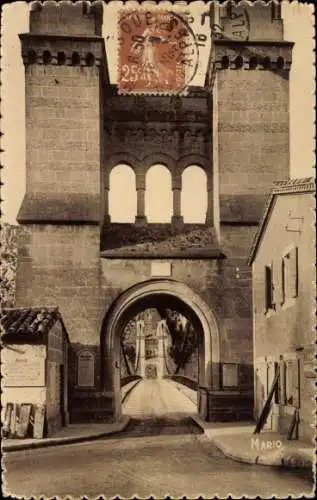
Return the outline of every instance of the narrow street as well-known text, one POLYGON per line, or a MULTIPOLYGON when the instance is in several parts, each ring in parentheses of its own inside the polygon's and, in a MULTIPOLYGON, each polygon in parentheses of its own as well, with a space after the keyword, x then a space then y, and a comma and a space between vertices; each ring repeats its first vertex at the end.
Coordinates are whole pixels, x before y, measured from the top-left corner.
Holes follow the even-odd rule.
POLYGON ((176 384, 169 380, 163 379, 146 379, 139 382, 124 402, 123 407, 123 413, 133 416, 140 416, 145 417, 162 416, 174 414, 179 415, 183 414, 187 415, 191 413, 196 413, 197 409, 196 405, 186 397, 177 389, 176 384))
POLYGON ((48 497, 96 498, 100 495, 110 499, 117 495, 123 498, 129 498, 135 495, 141 498, 147 498, 152 495, 156 498, 163 498, 168 495, 174 498, 185 496, 192 498, 201 495, 210 499, 216 495, 223 498, 230 494, 235 497, 260 495, 264 498, 269 498, 273 495, 283 497, 290 495, 295 498, 304 495, 311 496, 311 483, 297 476, 295 471, 243 464, 229 460, 208 441, 188 415, 196 407, 168 381, 148 380, 139 384, 127 397, 123 410, 132 417, 127 429, 123 432, 105 439, 85 443, 8 453, 4 458, 4 466, 7 470, 4 475, 4 494, 19 497, 41 496, 48 497))

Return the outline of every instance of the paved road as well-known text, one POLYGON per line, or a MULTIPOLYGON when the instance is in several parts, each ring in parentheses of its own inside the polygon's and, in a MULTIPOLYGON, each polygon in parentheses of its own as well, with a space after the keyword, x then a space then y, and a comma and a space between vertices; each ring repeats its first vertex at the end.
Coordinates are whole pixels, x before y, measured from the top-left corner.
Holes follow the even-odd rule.
POLYGON ((117 495, 123 498, 129 498, 135 495, 141 498, 147 498, 151 495, 157 498, 163 498, 168 495, 175 498, 180 498, 184 495, 191 498, 201 495, 206 498, 219 497, 225 498, 230 494, 234 497, 260 495, 264 498, 271 498, 273 494, 282 497, 290 495, 296 498, 302 495, 311 496, 311 484, 288 470, 278 470, 273 468, 242 464, 227 459, 209 442, 186 414, 182 412, 188 403, 168 382, 147 381, 140 383, 136 392, 132 391, 124 408, 127 413, 133 413, 130 426, 124 432, 112 437, 93 442, 20 452, 11 452, 3 459, 6 468, 4 490, 5 494, 20 497, 40 496, 49 497, 56 496, 78 498, 86 497, 95 498, 101 495, 110 499, 117 495))

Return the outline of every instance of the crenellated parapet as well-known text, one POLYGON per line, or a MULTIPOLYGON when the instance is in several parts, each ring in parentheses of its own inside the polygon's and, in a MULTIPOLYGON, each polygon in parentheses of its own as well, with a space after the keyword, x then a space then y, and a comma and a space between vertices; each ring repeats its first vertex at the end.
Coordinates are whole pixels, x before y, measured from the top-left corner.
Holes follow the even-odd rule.
POLYGON ((108 74, 104 41, 102 35, 103 7, 102 2, 93 2, 81 1, 77 2, 65 1, 56 2, 51 0, 43 2, 36 1, 31 5, 30 16, 30 32, 26 34, 20 34, 22 45, 22 56, 25 66, 33 65, 80 66, 103 66, 106 70, 106 80, 108 74))
POLYGON ((90 2, 86 1, 78 1, 74 2, 66 0, 58 1, 49 0, 42 2, 36 1, 31 5, 30 20, 30 32, 35 34, 52 35, 50 34, 73 36, 102 36, 103 6, 101 1, 90 2))
POLYGON ((292 48, 294 44, 292 42, 282 41, 268 42, 260 41, 259 42, 224 40, 214 40, 214 69, 232 69, 261 70, 290 71, 292 60, 292 48))
POLYGON ((34 64, 44 65, 69 66, 101 66, 102 62, 106 60, 104 45, 103 40, 99 37, 85 37, 67 38, 56 35, 47 36, 43 35, 21 34, 20 39, 22 43, 22 56, 24 65, 28 66, 34 64))

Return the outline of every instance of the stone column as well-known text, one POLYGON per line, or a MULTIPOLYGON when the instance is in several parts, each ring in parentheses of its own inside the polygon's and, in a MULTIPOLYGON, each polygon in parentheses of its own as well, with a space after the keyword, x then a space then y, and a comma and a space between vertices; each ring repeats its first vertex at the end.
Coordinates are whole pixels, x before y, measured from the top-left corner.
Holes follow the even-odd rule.
POLYGON ((137 200, 137 214, 135 218, 135 224, 138 226, 144 226, 147 222, 147 220, 145 214, 145 172, 142 172, 142 173, 136 176, 136 180, 137 200))
POLYGON ((158 344, 157 355, 157 374, 158 378, 162 378, 164 375, 164 340, 165 330, 166 320, 164 319, 160 321, 159 321, 157 325, 156 334, 158 344))
POLYGON ((109 224, 111 222, 111 218, 109 212, 109 186, 106 186, 104 190, 104 213, 103 215, 105 224, 109 224))
POLYGON ((184 225, 183 217, 181 214, 181 192, 182 186, 181 182, 181 178, 180 176, 178 177, 173 177, 172 183, 173 199, 173 208, 172 225, 176 228, 180 228, 184 225))
POLYGON ((213 185, 212 178, 208 176, 207 185, 207 204, 206 221, 205 221, 207 225, 213 225, 213 221, 214 217, 213 212, 214 212, 213 207, 213 185))
POLYGON ((138 320, 136 324, 137 328, 137 341, 139 344, 139 372, 138 374, 142 377, 146 376, 145 375, 145 342, 144 325, 144 321, 142 320, 138 320))

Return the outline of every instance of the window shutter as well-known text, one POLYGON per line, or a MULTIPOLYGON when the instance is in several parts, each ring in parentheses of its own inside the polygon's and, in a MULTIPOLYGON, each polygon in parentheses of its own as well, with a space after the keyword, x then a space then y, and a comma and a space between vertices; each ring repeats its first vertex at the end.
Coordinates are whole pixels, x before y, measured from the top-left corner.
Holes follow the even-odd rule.
POLYGON ((299 384, 300 380, 299 379, 299 360, 297 359, 293 360, 292 367, 292 372, 293 378, 292 382, 293 394, 293 405, 297 408, 299 408, 300 402, 300 397, 299 384))
MULTIPOLYGON (((275 404, 280 404, 282 400, 281 399, 281 370, 279 374, 279 376, 278 383, 275 391, 274 400, 275 404)), ((278 370, 280 370, 280 369, 279 364, 279 363, 275 361, 274 364, 274 376, 276 375, 278 370)))
POLYGON ((284 405, 286 402, 286 367, 285 362, 284 360, 280 360, 279 365, 280 373, 279 384, 280 400, 280 404, 284 405))
POLYGON ((273 268, 273 262, 272 265, 273 280, 272 287, 272 300, 273 304, 278 305, 282 304, 282 264, 280 261, 276 263, 275 264, 273 268))
POLYGON ((274 282, 273 277, 274 279, 274 271, 273 260, 271 263, 271 296, 271 306, 275 304, 275 297, 274 282))
POLYGON ((282 305, 285 301, 286 294, 285 289, 285 276, 286 268, 285 263, 285 259, 283 256, 281 264, 281 303, 282 305))
POLYGON ((271 308, 272 288, 271 281, 272 283, 271 276, 271 270, 269 266, 265 266, 265 310, 267 311, 271 308))
POLYGON ((291 250, 290 255, 290 293, 292 298, 293 298, 297 297, 298 293, 298 248, 296 247, 291 250))
POLYGON ((290 359, 285 361, 286 373, 286 404, 287 404, 293 407, 299 408, 300 400, 300 389, 299 385, 300 381, 299 376, 299 359, 290 359))
POLYGON ((293 364, 292 360, 285 360, 285 391, 286 401, 285 401, 287 405, 293 406, 293 373, 292 375, 293 364))

